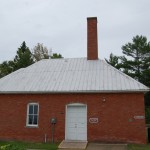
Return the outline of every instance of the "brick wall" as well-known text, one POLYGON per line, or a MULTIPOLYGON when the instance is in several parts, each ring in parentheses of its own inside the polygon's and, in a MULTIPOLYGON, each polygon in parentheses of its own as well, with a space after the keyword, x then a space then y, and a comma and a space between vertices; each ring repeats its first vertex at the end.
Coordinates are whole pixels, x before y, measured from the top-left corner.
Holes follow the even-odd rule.
POLYGON ((87 118, 95 117, 99 117, 99 123, 95 124, 88 123, 88 132, 87 130, 88 137, 88 141, 120 142, 137 143, 146 143, 146 138, 145 119, 134 119, 134 116, 140 116, 144 115, 144 99, 142 93, 121 93, 117 94, 42 94, 36 95, 36 94, 4 95, 0 94, 0 140, 18 140, 44 142, 44 137, 46 133, 49 142, 51 139, 51 129, 50 118, 55 117, 57 118, 57 123, 55 127, 55 141, 62 141, 65 137, 65 106, 70 103, 82 103, 87 104, 88 115, 87 118), (38 128, 32 128, 26 127, 27 104, 31 102, 39 102, 39 124, 38 128))

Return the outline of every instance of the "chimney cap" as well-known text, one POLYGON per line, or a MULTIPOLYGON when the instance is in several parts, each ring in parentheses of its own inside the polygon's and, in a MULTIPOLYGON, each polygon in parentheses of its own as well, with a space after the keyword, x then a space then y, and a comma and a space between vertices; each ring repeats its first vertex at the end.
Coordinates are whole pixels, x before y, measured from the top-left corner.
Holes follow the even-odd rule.
POLYGON ((88 17, 87 20, 96 19, 97 21, 97 17, 88 17))

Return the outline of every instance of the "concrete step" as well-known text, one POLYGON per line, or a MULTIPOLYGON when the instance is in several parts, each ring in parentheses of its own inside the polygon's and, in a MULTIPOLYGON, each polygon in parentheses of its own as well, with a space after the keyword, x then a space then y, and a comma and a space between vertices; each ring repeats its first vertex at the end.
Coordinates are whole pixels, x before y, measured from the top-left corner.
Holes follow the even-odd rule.
POLYGON ((69 141, 63 140, 58 147, 60 149, 67 150, 68 149, 72 149, 77 150, 75 149, 80 150, 86 149, 87 145, 88 142, 86 141, 69 141))

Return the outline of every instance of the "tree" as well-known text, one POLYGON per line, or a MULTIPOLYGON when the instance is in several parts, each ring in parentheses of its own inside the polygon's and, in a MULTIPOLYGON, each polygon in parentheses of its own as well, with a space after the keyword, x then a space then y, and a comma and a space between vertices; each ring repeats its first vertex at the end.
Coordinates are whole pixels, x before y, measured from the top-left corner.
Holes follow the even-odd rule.
POLYGON ((39 61, 43 59, 49 59, 50 56, 48 55, 48 51, 47 47, 43 46, 43 44, 37 43, 37 44, 33 49, 33 54, 35 61, 39 61))
POLYGON ((118 69, 120 69, 119 58, 118 56, 113 55, 113 53, 111 53, 110 56, 109 60, 105 59, 107 63, 118 69))
POLYGON ((14 62, 12 61, 5 61, 1 64, 0 65, 0 78, 1 78, 9 74, 14 71, 14 62))
MULTIPOLYGON (((134 37, 133 36, 132 43, 128 43, 123 46, 122 47, 122 51, 124 55, 125 56, 116 56, 112 54, 110 54, 110 59, 108 60, 106 59, 107 62, 118 69, 122 70, 123 72, 137 80, 147 86, 150 87, 150 42, 148 42, 146 37, 144 36, 138 36, 138 35, 134 37)), ((150 92, 147 92, 145 95, 145 102, 146 110, 145 108, 146 114, 146 122, 149 123, 150 123, 150 92)))
POLYGON ((122 45, 123 54, 127 55, 129 57, 128 60, 125 56, 121 57, 120 58, 122 62, 122 67, 123 69, 127 68, 128 70, 127 74, 131 76, 137 80, 148 86, 150 86, 150 81, 148 77, 150 74, 150 42, 147 42, 147 38, 143 36, 138 36, 138 35, 135 37, 133 37, 133 41, 132 43, 128 43, 123 46, 122 45), (130 58, 132 59, 129 59, 130 58))
POLYGON ((49 57, 52 59, 54 59, 63 58, 61 54, 53 53, 53 55, 49 57))
POLYGON ((138 35, 134 37, 133 38, 132 43, 128 43, 123 46, 122 47, 122 51, 124 55, 125 56, 116 56, 112 54, 110 54, 110 59, 108 60, 106 59, 107 62, 118 69, 122 70, 123 72, 137 80, 142 83, 150 87, 150 42, 147 42, 147 38, 143 36, 138 36, 138 35))
POLYGON ((47 47, 43 46, 43 44, 37 43, 37 44, 33 49, 33 54, 35 61, 39 61, 43 59, 47 59, 51 58, 52 59, 63 58, 61 54, 53 53, 52 55, 52 49, 50 52, 51 54, 48 53, 48 51, 47 47))
POLYGON ((5 76, 11 73, 16 70, 21 69, 19 68, 24 68, 34 63, 32 56, 32 54, 29 49, 26 45, 25 41, 21 44, 20 48, 18 48, 17 54, 14 59, 13 61, 5 61, 1 64, 0 65, 0 78, 5 76))
POLYGON ((53 58, 51 59, 59 58, 63 58, 61 54, 53 53, 55 54, 49 55, 48 54, 48 50, 47 48, 43 46, 43 44, 38 43, 37 46, 35 46, 33 50, 33 54, 31 53, 29 49, 26 45, 25 40, 18 49, 17 52, 17 53, 13 61, 5 61, 1 64, 0 65, 0 78, 1 78, 7 75, 12 72, 17 70, 21 68, 24 68, 34 63, 36 62, 34 61, 38 61, 42 59, 46 59, 53 58))
POLYGON ((19 49, 18 47, 17 55, 15 56, 14 63, 15 67, 14 65, 14 70, 17 70, 21 68, 24 68, 34 63, 33 58, 33 56, 29 49, 26 45, 25 40, 21 45, 19 49))

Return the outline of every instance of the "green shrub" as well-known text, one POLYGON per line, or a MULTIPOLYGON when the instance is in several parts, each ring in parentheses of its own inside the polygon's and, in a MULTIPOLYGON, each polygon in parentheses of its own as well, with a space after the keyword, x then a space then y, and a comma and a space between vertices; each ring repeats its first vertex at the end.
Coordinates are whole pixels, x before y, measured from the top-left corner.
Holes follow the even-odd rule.
POLYGON ((9 144, 8 145, 0 146, 0 150, 25 150, 25 148, 24 147, 16 146, 18 145, 9 144))

